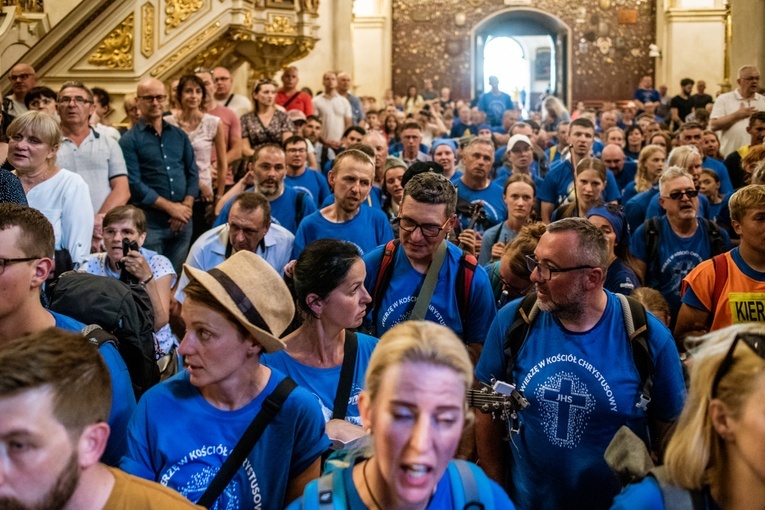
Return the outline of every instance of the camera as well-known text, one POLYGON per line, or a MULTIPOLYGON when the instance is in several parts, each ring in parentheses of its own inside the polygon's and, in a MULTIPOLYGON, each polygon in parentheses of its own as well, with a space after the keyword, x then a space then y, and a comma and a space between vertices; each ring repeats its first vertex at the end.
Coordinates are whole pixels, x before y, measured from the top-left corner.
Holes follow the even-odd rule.
MULTIPOLYGON (((121 270, 120 275, 120 281, 129 285, 138 285, 139 281, 137 277, 124 268, 124 264, 118 262, 118 266, 121 270)), ((130 251, 138 251, 139 249, 137 242, 131 241, 127 238, 123 238, 122 243, 123 257, 127 256, 130 251)))

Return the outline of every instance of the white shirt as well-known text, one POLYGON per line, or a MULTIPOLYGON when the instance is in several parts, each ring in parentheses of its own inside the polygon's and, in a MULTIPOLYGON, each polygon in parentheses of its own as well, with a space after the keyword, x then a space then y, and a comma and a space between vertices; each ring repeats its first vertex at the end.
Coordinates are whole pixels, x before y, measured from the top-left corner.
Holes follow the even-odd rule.
POLYGON ((344 97, 338 94, 331 98, 323 94, 313 98, 313 104, 316 111, 322 120, 322 124, 321 135, 325 140, 340 141, 345 130, 345 118, 352 118, 352 110, 350 102, 344 97))
POLYGON ((238 117, 250 112, 253 111, 253 106, 250 100, 245 96, 237 94, 229 95, 230 99, 226 98, 222 100, 218 100, 218 103, 229 108, 235 112, 238 117))
MULTIPOLYGON (((744 99, 737 88, 730 92, 722 94, 716 99, 710 117, 712 120, 730 115, 741 108, 742 102, 749 107, 754 107, 759 111, 765 111, 765 96, 756 93, 751 99, 744 99)), ((748 117, 739 120, 729 128, 725 130, 721 130, 717 132, 720 139, 720 151, 723 156, 727 156, 741 147, 750 144, 751 139, 750 135, 746 131, 749 121, 748 117)))
MULTIPOLYGON (((204 233, 193 243, 185 263, 192 267, 206 271, 215 267, 225 260, 226 252, 229 242, 229 229, 228 224, 223 224, 204 233)), ((261 244, 255 253, 260 256, 282 276, 285 265, 290 261, 295 237, 289 230, 273 222, 272 223, 261 244)), ((190 282, 185 272, 181 276, 175 296, 178 301, 183 303, 184 299, 183 289, 190 282)))

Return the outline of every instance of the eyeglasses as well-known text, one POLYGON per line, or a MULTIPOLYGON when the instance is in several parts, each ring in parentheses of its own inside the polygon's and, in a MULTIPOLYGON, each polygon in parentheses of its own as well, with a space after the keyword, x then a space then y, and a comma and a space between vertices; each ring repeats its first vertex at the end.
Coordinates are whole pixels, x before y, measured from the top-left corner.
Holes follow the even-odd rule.
POLYGON ((9 76, 9 80, 12 82, 19 81, 23 81, 29 78, 33 74, 26 73, 25 74, 11 75, 9 76))
POLYGON ((716 397, 719 384, 721 380, 730 370, 734 362, 734 351, 739 341, 743 342, 747 345, 760 357, 765 359, 765 337, 761 334, 741 332, 737 334, 730 347, 725 357, 719 367, 713 381, 711 394, 712 398, 716 397))
POLYGON ((679 200, 685 195, 690 199, 697 197, 700 191, 693 189, 690 190, 678 190, 671 193, 665 198, 669 198, 673 200, 679 200))
POLYGON ((515 285, 503 278, 499 272, 496 273, 504 289, 511 292, 517 296, 525 295, 530 288, 534 283, 528 282, 525 287, 520 287, 515 285))
POLYGON ((540 277, 545 280, 549 281, 555 273, 561 273, 585 269, 595 269, 595 266, 584 265, 566 268, 553 268, 538 262, 534 256, 526 255, 526 262, 528 270, 533 273, 534 269, 538 270, 540 277))
POLYGON ((438 236, 451 219, 447 219, 441 227, 431 224, 420 224, 409 218, 405 217, 398 217, 397 220, 400 228, 406 232, 413 233, 419 227, 423 236, 426 237, 434 237, 438 236))
POLYGON ((66 105, 70 104, 73 100, 77 105, 81 106, 85 104, 89 104, 93 102, 93 101, 87 98, 80 96, 68 97, 70 96, 59 96, 59 102, 66 105))
POLYGON ((155 101, 157 101, 161 103, 165 101, 167 99, 167 95, 162 94, 164 95, 150 95, 138 96, 141 100, 145 101, 148 103, 152 103, 155 101))
POLYGON ((41 257, 27 257, 23 258, 0 258, 0 275, 4 273, 5 267, 12 264, 21 262, 25 262, 39 259, 41 257))

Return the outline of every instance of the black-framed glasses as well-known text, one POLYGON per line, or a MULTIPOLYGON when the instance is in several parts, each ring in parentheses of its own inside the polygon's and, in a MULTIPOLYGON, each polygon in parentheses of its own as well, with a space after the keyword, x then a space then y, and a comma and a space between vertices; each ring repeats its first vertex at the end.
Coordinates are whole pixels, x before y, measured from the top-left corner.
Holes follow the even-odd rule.
POLYGON ((36 260, 41 257, 25 257, 23 258, 0 258, 0 275, 4 273, 5 267, 12 264, 22 262, 26 262, 36 260))
POLYGON ((553 268, 541 263, 532 255, 526 255, 526 262, 528 270, 533 273, 534 269, 538 270, 540 277, 545 280, 551 280, 553 275, 556 273, 562 273, 585 269, 595 269, 595 266, 584 265, 565 268, 553 268))
POLYGON ((148 95, 138 96, 141 100, 145 101, 148 103, 152 103, 155 101, 157 101, 161 103, 165 101, 167 99, 167 95, 161 94, 163 95, 148 95))
POLYGON ((691 199, 695 198, 699 195, 699 191, 694 189, 690 189, 688 190, 680 190, 674 191, 668 195, 668 199, 669 198, 676 201, 681 199, 684 195, 691 199))
POLYGON ((520 287, 508 281, 498 272, 497 273, 498 278, 503 287, 503 289, 514 294, 516 296, 521 296, 526 294, 533 284, 534 283, 529 282, 524 288, 520 287))
POLYGON ((22 73, 24 74, 10 75, 9 77, 9 81, 13 82, 18 81, 23 81, 29 78, 29 77, 33 75, 28 73, 22 73))
POLYGON ((436 237, 442 232, 450 220, 451 219, 447 219, 442 226, 430 224, 420 224, 408 217, 397 217, 397 221, 400 229, 413 234, 417 228, 420 228, 421 232, 424 237, 436 237))
POLYGON ((725 357, 719 367, 713 381, 711 394, 712 398, 716 398, 719 384, 721 380, 730 370, 734 362, 733 354, 737 344, 741 341, 751 348, 761 358, 765 359, 765 336, 761 334, 748 332, 741 332, 736 335, 725 357))
POLYGON ((80 96, 68 97, 70 96, 62 96, 57 100, 62 104, 67 105, 71 102, 74 101, 77 105, 81 106, 85 104, 89 104, 93 102, 91 99, 80 96))

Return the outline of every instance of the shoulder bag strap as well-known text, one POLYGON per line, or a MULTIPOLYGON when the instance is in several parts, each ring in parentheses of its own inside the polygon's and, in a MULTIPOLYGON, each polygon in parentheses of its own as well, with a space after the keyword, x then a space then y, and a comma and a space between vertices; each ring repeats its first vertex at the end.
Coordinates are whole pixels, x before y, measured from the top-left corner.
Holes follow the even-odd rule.
POLYGON ((233 92, 227 99, 225 103, 224 102, 224 106, 228 107, 232 100, 234 96, 233 92))
POLYGON ((424 281, 417 298, 417 300, 410 316, 410 320, 424 320, 437 283, 439 273, 445 258, 447 250, 447 241, 443 240, 439 246, 430 265, 424 281))
POLYGON ((297 385, 291 378, 285 377, 265 400, 260 411, 253 420, 232 451, 200 499, 196 504, 210 509, 242 465, 247 456, 260 438, 268 425, 279 412, 284 402, 297 385))
POLYGON ((298 91, 292 96, 281 106, 285 108, 285 109, 297 98, 300 93, 300 91, 298 91))
POLYGON ((356 334, 346 329, 345 333, 344 356, 339 380, 333 407, 332 419, 345 419, 350 395, 352 387, 355 369, 358 346, 356 334))

